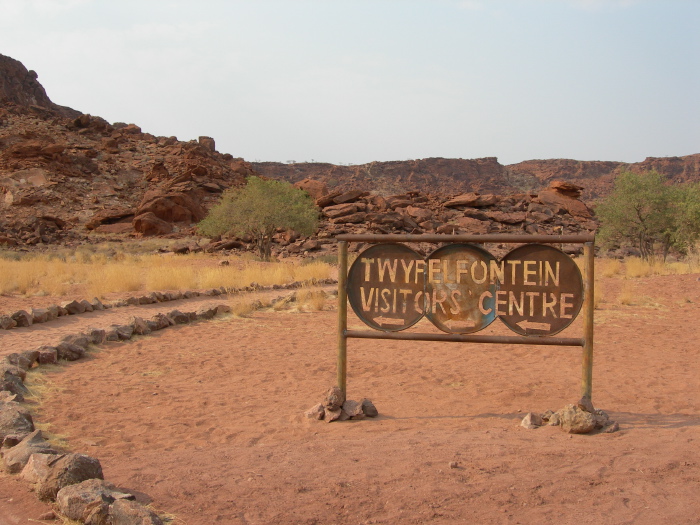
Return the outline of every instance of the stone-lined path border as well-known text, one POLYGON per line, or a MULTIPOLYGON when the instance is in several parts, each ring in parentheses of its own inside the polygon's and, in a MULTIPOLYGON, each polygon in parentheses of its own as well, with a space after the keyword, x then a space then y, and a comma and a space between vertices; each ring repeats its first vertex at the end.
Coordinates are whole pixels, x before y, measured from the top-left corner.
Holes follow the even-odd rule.
POLYGON ((293 289, 299 288, 306 285, 315 285, 336 284, 336 279, 326 279, 301 282, 294 282, 281 285, 262 286, 254 283, 246 287, 228 289, 224 287, 214 288, 201 291, 197 290, 154 292, 145 295, 135 296, 106 303, 102 303, 99 298, 94 298, 90 301, 86 299, 69 301, 59 305, 51 305, 41 308, 32 308, 31 311, 18 310, 10 314, 0 314, 0 329, 7 330, 19 327, 26 327, 36 324, 49 322, 68 315, 76 315, 94 311, 101 311, 107 309, 140 305, 144 305, 202 297, 216 297, 222 295, 259 291, 293 289))
MULTIPOLYGON (((62 360, 75 361, 84 357, 90 346, 98 346, 110 341, 127 341, 136 335, 144 336, 169 327, 211 319, 231 311, 230 305, 210 303, 212 298, 222 294, 219 288, 220 293, 188 292, 163 295, 168 302, 183 299, 205 298, 210 301, 195 311, 170 310, 166 313, 159 311, 149 318, 133 315, 126 323, 114 324, 107 328, 91 327, 67 334, 64 326, 62 339, 54 345, 43 344, 33 349, 9 353, 3 352, 4 340, 0 340, 0 363, 0 422, 10 419, 17 422, 16 432, 2 431, 2 444, 3 468, 30 483, 34 483, 40 499, 53 501, 61 514, 87 524, 102 523, 101 519, 115 521, 123 525, 162 524, 162 520, 152 511, 134 501, 131 495, 119 493, 111 484, 99 480, 103 477, 99 460, 83 454, 65 453, 51 448, 39 431, 35 431, 34 423, 24 404, 24 396, 30 394, 24 382, 28 371, 45 364, 55 364, 62 360), (54 467, 64 469, 59 473, 52 471, 54 467), (66 478, 65 488, 58 479, 66 478), (66 470, 72 469, 71 474, 66 477, 66 470)), ((293 283, 268 287, 253 285, 234 292, 244 292, 297 289, 307 284, 332 284, 337 281, 329 279, 310 283, 293 283)), ((152 302, 141 303, 142 296, 112 303, 112 307, 136 306, 141 311, 152 302)), ((290 297, 279 297, 272 301, 273 306, 278 301, 290 302, 290 297)), ((77 318, 88 311, 68 314, 77 318)), ((20 336, 24 330, 12 330, 20 336)), ((144 297, 157 297, 157 292, 144 297)), ((46 520, 54 516, 41 516, 46 520)))

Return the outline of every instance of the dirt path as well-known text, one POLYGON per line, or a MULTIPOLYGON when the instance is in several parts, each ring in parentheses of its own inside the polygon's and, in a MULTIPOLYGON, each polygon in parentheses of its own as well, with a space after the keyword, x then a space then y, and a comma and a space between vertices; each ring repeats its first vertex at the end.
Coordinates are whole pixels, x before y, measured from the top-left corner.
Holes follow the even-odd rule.
MULTIPOLYGON (((247 319, 225 319, 176 327, 126 343, 110 343, 84 361, 70 363, 51 375, 56 394, 43 404, 40 416, 75 449, 100 458, 107 479, 123 487, 149 495, 155 507, 175 515, 177 523, 190 525, 229 524, 529 523, 556 524, 695 524, 700 513, 700 412, 698 364, 700 357, 700 283, 696 275, 634 280, 634 305, 620 305, 617 298, 627 283, 604 279, 600 287, 604 301, 596 312, 596 345, 594 365, 593 401, 621 424, 619 433, 571 436, 549 426, 529 431, 518 425, 525 412, 555 410, 579 398, 581 356, 579 349, 506 345, 475 345, 357 340, 349 341, 348 387, 350 398, 370 397, 381 413, 378 419, 327 424, 304 419, 303 414, 335 380, 336 313, 259 312, 247 319)), ((5 480, 0 476, 0 497, 10 493, 5 480)), ((420 322, 416 330, 430 329, 420 322)))

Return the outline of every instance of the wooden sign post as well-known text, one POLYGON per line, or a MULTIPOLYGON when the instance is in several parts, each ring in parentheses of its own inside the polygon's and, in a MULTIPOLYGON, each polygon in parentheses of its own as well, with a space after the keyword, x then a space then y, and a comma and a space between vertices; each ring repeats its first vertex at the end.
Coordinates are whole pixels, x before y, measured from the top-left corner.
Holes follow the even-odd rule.
POLYGON ((592 394, 594 264, 594 235, 527 236, 504 234, 477 235, 353 235, 338 235, 339 248, 338 365, 338 386, 346 393, 347 373, 347 338, 354 338, 570 346, 583 347, 581 395, 590 398, 592 394), (550 245, 563 243, 584 244, 584 276, 571 257, 550 245), (582 309, 584 313, 583 338, 553 337, 572 323, 582 309), (500 260, 474 243, 522 244, 500 260), (496 320, 500 319, 516 336, 473 335, 496 320), (407 242, 446 243, 425 258, 402 243, 407 242), (348 301, 357 316, 373 331, 347 330, 347 307, 348 301), (348 270, 347 242, 364 242, 374 245, 362 251, 348 270), (425 317, 444 334, 403 332, 425 317))

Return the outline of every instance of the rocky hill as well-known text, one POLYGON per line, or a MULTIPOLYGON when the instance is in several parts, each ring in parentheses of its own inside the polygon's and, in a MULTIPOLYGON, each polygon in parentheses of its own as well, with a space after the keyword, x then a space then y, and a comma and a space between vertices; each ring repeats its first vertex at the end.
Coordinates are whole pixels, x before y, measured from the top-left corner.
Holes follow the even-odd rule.
MULTIPOLYGON (((355 167, 316 163, 251 163, 216 150, 214 139, 207 137, 185 142, 173 137, 157 137, 142 131, 136 124, 114 123, 52 103, 35 75, 16 60, 0 55, 0 244, 23 249, 54 244, 92 242, 101 235, 182 237, 194 232, 193 226, 226 188, 241 185, 251 173, 289 181, 310 192, 322 212, 321 230, 311 239, 299 238, 295 233, 279 232, 274 250, 281 255, 325 249, 333 245, 332 235, 350 232, 461 232, 470 233, 489 232, 572 233, 595 230, 596 222, 590 209, 583 203, 606 193, 618 171, 657 169, 673 182, 700 180, 700 154, 677 158, 651 159, 635 164, 565 160, 534 160, 504 167, 494 158, 464 160, 435 158, 409 161, 375 162, 355 167)), ((210 244, 207 249, 247 248, 246 239, 224 239, 210 244)))
POLYGON ((268 177, 282 179, 294 183, 307 178, 323 181, 330 189, 360 189, 386 195, 413 191, 448 196, 470 191, 504 194, 524 192, 536 192, 546 187, 554 180, 563 180, 583 187, 582 199, 592 201, 607 194, 612 187, 612 181, 622 171, 644 172, 653 169, 665 175, 673 182, 700 181, 700 154, 681 157, 650 158, 638 163, 628 163, 605 161, 580 161, 567 159, 532 160, 510 165, 501 165, 495 157, 476 159, 456 159, 434 158, 404 161, 376 162, 360 165, 343 166, 321 163, 301 163, 287 164, 271 162, 256 162, 251 165, 258 172, 268 177))

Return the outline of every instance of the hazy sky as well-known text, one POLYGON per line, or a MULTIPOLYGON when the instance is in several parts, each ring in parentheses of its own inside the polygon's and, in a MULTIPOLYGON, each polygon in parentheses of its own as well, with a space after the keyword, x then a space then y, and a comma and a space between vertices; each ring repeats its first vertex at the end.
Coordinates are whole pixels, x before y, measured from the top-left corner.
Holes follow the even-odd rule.
POLYGON ((53 101, 108 120, 139 124, 145 132, 188 140, 203 135, 215 137, 218 150, 251 160, 316 161, 347 163, 439 157, 473 158, 496 156, 504 165, 538 157, 637 162, 648 156, 676 156, 700 153, 700 0, 241 0, 218 1, 114 0, 0 0, 0 51, 39 73, 39 79, 53 101))

